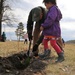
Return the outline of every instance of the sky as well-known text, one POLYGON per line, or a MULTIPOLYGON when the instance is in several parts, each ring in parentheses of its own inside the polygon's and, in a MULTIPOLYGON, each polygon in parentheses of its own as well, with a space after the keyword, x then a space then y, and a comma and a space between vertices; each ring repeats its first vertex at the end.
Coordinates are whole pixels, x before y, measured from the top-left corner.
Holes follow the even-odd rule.
MULTIPOLYGON (((63 16, 62 20, 60 22, 62 34, 62 39, 63 37, 65 41, 71 40, 75 40, 75 14, 74 16, 75 12, 75 8, 74 10, 75 4, 75 0, 57 0, 57 5, 61 11, 63 16)), ((17 2, 11 2, 13 0, 10 1, 9 6, 10 4, 13 9, 13 12, 16 17, 18 18, 19 22, 23 22, 25 29, 26 31, 26 26, 29 13, 31 9, 38 6, 42 6, 45 7, 43 3, 41 2, 44 0, 14 0, 17 2)), ((7 32, 6 33, 7 39, 12 39, 10 40, 17 39, 16 35, 15 34, 16 27, 11 28, 7 26, 3 26, 2 32, 3 31, 7 32)))

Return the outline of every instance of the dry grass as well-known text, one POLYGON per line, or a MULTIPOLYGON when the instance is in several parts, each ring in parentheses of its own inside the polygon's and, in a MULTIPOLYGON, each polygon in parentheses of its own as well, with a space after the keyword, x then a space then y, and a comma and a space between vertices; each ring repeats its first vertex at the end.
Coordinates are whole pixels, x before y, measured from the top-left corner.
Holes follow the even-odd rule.
MULTIPOLYGON (((46 75, 75 75, 75 44, 66 44, 65 49, 65 61, 61 63, 54 64, 53 61, 54 63, 54 59, 52 60, 47 61, 50 63, 46 66, 46 67, 44 71, 46 72, 46 75)), ((28 49, 28 45, 26 45, 22 42, 19 42, 19 45, 18 42, 10 41, 6 41, 8 42, 0 42, 0 56, 7 56, 11 54, 16 53, 21 51, 26 50, 28 49)), ((56 56, 55 57, 57 56, 55 51, 53 49, 52 52, 52 56, 56 56)))
POLYGON ((4 57, 7 56, 8 56, 15 53, 22 51, 27 50, 28 46, 29 45, 24 44, 24 42, 20 42, 16 41, 17 42, 13 41, 7 41, 5 42, 0 42, 0 56, 4 57))
POLYGON ((65 49, 65 61, 64 62, 55 64, 51 63, 46 67, 46 71, 47 75, 75 75, 75 49, 74 51, 75 47, 75 44, 66 44, 65 49))

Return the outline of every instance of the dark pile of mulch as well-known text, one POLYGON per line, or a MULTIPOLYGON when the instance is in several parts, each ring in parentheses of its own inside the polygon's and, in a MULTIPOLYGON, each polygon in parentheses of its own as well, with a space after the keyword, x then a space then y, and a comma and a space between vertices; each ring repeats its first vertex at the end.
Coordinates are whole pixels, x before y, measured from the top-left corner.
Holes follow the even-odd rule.
POLYGON ((0 57, 0 75, 36 75, 34 74, 39 75, 46 75, 46 73, 44 73, 45 65, 46 67, 48 63, 42 60, 38 59, 31 58, 30 61, 30 62, 31 63, 27 64, 24 62, 26 58, 27 58, 25 53, 23 52, 16 54, 6 57, 0 57))

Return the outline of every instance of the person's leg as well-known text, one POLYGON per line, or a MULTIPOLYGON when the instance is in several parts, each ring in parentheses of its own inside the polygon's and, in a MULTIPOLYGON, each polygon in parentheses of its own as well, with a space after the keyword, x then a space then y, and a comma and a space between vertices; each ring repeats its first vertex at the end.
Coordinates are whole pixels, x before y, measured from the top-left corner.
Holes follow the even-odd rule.
POLYGON ((44 39, 43 42, 44 46, 44 50, 48 49, 48 39, 44 39))
POLYGON ((25 41, 24 39, 24 43, 25 45, 25 41))
POLYGON ((33 36, 33 46, 34 46, 38 39, 41 31, 40 32, 40 28, 38 24, 40 23, 37 23, 36 22, 34 31, 33 36))
POLYGON ((58 45, 57 46, 56 40, 50 40, 51 46, 56 50, 57 54, 61 53, 62 51, 58 45))
POLYGON ((27 43, 28 45, 28 41, 27 39, 27 43))
POLYGON ((27 43, 27 39, 25 39, 26 45, 27 43))
POLYGON ((53 48, 54 48, 58 55, 58 60, 57 58, 56 62, 60 62, 64 61, 64 54, 59 46, 57 45, 56 40, 50 40, 50 42, 53 48))
POLYGON ((61 49, 63 51, 64 51, 63 47, 64 49, 64 44, 61 37, 57 40, 57 43, 61 49))
POLYGON ((34 31, 33 36, 33 48, 32 52, 34 53, 34 56, 38 56, 38 46, 36 52, 34 47, 39 37, 41 31, 40 30, 39 23, 37 23, 36 22, 34 31))
POLYGON ((48 43, 49 39, 43 39, 44 51, 45 52, 41 55, 39 56, 42 58, 49 57, 51 53, 51 51, 48 46, 48 43))

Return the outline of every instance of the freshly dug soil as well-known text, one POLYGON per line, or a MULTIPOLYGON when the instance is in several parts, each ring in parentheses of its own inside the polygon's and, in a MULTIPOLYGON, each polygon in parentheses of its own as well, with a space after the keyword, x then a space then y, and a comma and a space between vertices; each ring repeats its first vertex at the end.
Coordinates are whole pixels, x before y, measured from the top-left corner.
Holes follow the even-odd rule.
POLYGON ((30 59, 28 64, 25 63, 27 62, 25 62, 27 57, 26 56, 23 52, 16 54, 6 57, 0 57, 0 75, 46 75, 45 71, 44 70, 45 68, 48 64, 48 62, 44 60, 37 58, 28 58, 30 59))

